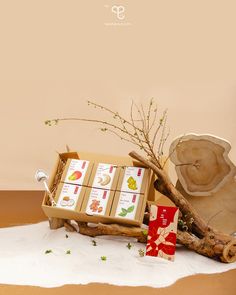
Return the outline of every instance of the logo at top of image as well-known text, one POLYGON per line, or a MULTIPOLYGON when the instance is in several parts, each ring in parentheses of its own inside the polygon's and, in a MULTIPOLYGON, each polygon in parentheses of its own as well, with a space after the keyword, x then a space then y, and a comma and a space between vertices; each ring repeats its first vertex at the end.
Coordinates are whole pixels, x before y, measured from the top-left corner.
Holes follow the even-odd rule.
POLYGON ((126 21, 127 19, 127 10, 126 6, 117 4, 112 5, 108 4, 105 4, 104 6, 107 10, 107 12, 106 17, 107 17, 109 21, 105 21, 104 24, 104 25, 109 26, 130 26, 131 24, 131 23, 126 21))
POLYGON ((113 12, 116 16, 118 20, 124 20, 125 16, 125 7, 121 5, 113 5, 111 8, 112 14, 113 12))

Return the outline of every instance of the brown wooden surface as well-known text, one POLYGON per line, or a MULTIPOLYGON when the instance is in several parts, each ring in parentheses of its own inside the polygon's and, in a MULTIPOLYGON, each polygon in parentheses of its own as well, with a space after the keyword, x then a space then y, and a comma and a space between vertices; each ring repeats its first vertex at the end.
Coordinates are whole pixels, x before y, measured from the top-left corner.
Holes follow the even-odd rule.
POLYGON ((4 227, 18 225, 23 224, 36 223, 47 219, 47 218, 41 209, 44 191, 0 191, 0 227, 4 227))
MULTIPOLYGON (((37 295, 46 294, 52 295, 69 294, 101 294, 105 295, 107 294, 118 295, 122 294, 137 295, 142 294, 152 295, 157 294, 163 295, 180 294, 185 295, 189 294, 194 295, 199 295, 199 293, 219 295, 224 294, 230 295, 236 294, 236 270, 232 270, 224 273, 209 275, 197 275, 184 278, 179 280, 174 284, 168 287, 159 289, 146 287, 120 287, 103 284, 73 285, 68 285, 57 288, 43 288, 26 286, 4 285, 0 285, 0 295, 24 295, 33 294, 37 295)), ((38 222, 47 219, 40 208, 44 192, 39 191, 0 191, 0 199, 1 203, 0 210, 0 227, 10 226, 38 222)))

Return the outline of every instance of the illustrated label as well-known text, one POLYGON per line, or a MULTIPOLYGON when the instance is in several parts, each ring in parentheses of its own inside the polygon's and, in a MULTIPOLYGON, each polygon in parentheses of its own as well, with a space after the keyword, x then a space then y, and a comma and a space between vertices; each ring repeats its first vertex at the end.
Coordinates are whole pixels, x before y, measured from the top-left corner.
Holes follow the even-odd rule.
POLYGON ((86 213, 90 215, 105 215, 108 201, 110 196, 110 191, 96 188, 92 188, 90 193, 86 209, 86 213))
POLYGON ((145 170, 145 168, 138 167, 134 167, 130 166, 131 167, 126 167, 122 184, 121 191, 127 192, 131 192, 140 193, 143 179, 145 170))
POLYGON ((91 186, 98 188, 107 189, 111 189, 113 181, 117 168, 117 166, 111 164, 99 163, 97 167, 96 173, 94 178, 93 185, 91 186))
POLYGON ((125 192, 121 192, 119 198, 116 210, 115 217, 130 219, 134 220, 136 215, 137 208, 139 201, 140 195, 138 194, 129 193, 125 192))
POLYGON ((151 205, 149 226, 147 242, 146 251, 146 256, 152 256, 161 257, 173 261, 175 253, 176 245, 176 237, 178 217, 179 210, 177 207, 159 206, 155 205, 151 205))
POLYGON ((57 207, 70 210, 75 210, 77 203, 79 199, 82 187, 77 185, 73 185, 65 183, 62 188, 57 202, 57 207))
POLYGON ((68 168, 66 176, 64 181, 68 183, 76 184, 81 185, 83 184, 86 173, 89 165, 89 161, 85 160, 82 160, 72 159, 68 168))

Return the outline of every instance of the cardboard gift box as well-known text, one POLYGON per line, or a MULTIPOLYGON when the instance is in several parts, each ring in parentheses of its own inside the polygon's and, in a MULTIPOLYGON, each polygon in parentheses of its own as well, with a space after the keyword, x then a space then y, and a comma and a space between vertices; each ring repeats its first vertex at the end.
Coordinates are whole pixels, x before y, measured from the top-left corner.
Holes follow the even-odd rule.
POLYGON ((155 197, 154 187, 150 185, 154 180, 154 176, 149 169, 144 171, 149 171, 144 178, 145 185, 143 185, 141 191, 142 193, 136 209, 134 218, 122 218, 114 214, 114 209, 118 204, 116 196, 122 193, 117 190, 121 183, 119 179, 124 177, 121 167, 128 167, 133 166, 142 168, 146 168, 142 164, 129 157, 114 156, 91 153, 78 152, 69 152, 65 153, 59 154, 53 173, 51 175, 49 182, 49 188, 55 198, 59 199, 58 191, 61 187, 61 181, 66 181, 66 170, 68 170, 69 164, 72 160, 70 159, 84 160, 89 161, 92 166, 93 162, 93 167, 88 169, 88 178, 82 183, 83 187, 83 199, 81 209, 79 209, 80 203, 79 203, 75 210, 69 210, 61 207, 64 206, 57 206, 55 207, 51 206, 48 194, 45 193, 42 205, 42 208, 45 214, 50 218, 72 219, 84 222, 100 223, 118 223, 128 225, 141 226, 143 219, 147 200, 153 200, 155 197), (106 210, 99 212, 93 212, 93 214, 87 210, 89 197, 93 189, 103 189, 100 187, 91 188, 96 182, 95 180, 99 163, 112 165, 116 168, 113 180, 110 185, 110 191, 109 189, 110 197, 106 204, 106 210))

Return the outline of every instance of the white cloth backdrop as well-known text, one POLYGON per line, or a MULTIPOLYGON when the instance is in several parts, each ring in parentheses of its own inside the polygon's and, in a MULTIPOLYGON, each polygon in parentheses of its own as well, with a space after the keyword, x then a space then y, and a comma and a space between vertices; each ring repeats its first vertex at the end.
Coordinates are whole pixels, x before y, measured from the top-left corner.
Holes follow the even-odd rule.
POLYGON ((177 247, 176 258, 174 262, 167 261, 161 258, 149 257, 140 257, 138 253, 138 249, 144 249, 144 244, 137 243, 135 240, 127 238, 103 236, 95 238, 98 246, 93 246, 92 242, 92 238, 75 233, 66 233, 64 228, 56 230, 49 230, 48 222, 42 222, 37 224, 0 229, 0 284, 8 284, 29 285, 45 287, 52 287, 61 286, 65 284, 86 284, 94 282, 126 286, 141 286, 164 287, 172 284, 180 278, 195 274, 202 273, 209 274, 222 272, 236 268, 236 263, 230 264, 221 263, 187 250, 182 247, 177 247), (129 241, 132 246, 130 250, 126 247, 129 241), (106 256, 106 261, 101 261, 101 256, 106 256), (52 253, 45 254, 45 250, 52 250, 52 253), (71 254, 66 254, 67 249, 71 251, 71 254))

